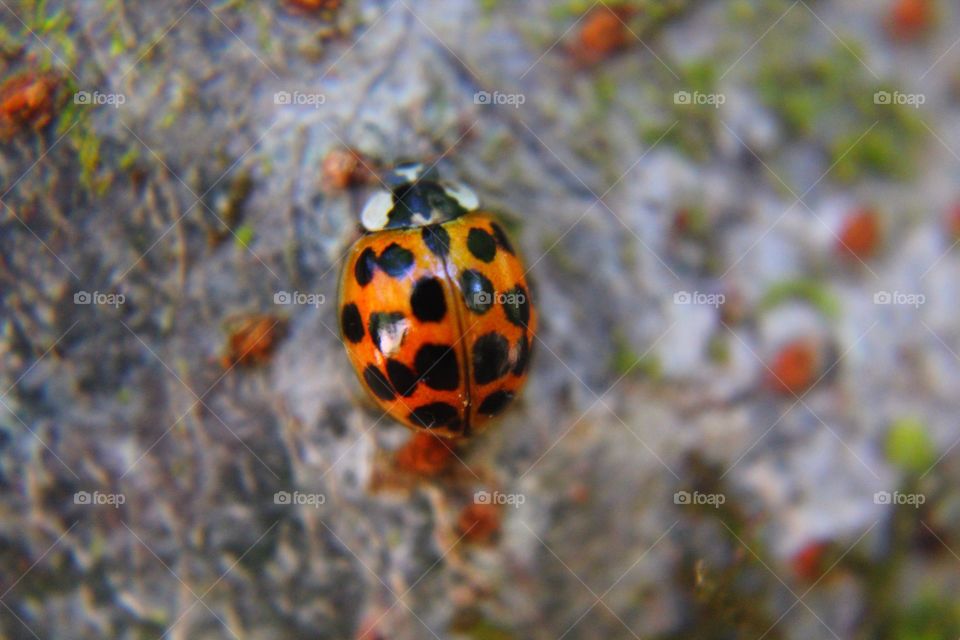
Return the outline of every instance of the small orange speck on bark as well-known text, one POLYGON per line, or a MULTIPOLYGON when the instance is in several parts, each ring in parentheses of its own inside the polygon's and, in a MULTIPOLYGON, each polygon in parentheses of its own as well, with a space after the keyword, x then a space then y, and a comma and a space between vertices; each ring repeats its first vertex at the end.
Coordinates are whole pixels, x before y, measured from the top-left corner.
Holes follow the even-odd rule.
POLYGON ((625 48, 629 44, 632 35, 625 22, 629 17, 630 12, 625 8, 613 8, 605 6, 597 6, 586 17, 578 35, 579 52, 584 59, 589 62, 594 62, 602 60, 625 48))
POLYGON ((485 503, 481 504, 473 503, 464 507, 458 518, 458 528, 466 541, 479 544, 491 543, 500 529, 501 519, 500 509, 497 505, 485 503))
POLYGON ((282 335, 285 325, 283 320, 274 316, 257 314, 250 316, 236 322, 231 330, 228 337, 226 353, 222 359, 222 364, 226 368, 233 366, 253 366, 262 364, 267 361, 275 349, 282 335))
POLYGON ((410 439, 396 454, 396 464, 400 469, 423 476, 431 476, 436 475, 446 470, 455 459, 455 443, 429 433, 416 432, 410 439))
POLYGON ((815 381, 818 369, 818 356, 816 348, 809 340, 796 340, 784 346, 778 351, 769 367, 768 383, 773 389, 788 394, 798 394, 809 388, 815 381))
POLYGON ((947 232, 951 241, 955 242, 960 241, 960 201, 950 207, 947 212, 945 223, 947 232))
POLYGON ((934 12, 931 0, 895 0, 888 15, 887 24, 888 31, 894 38, 904 41, 913 40, 922 35, 930 28, 934 21, 934 12))
POLYGON ((590 498, 590 490, 584 483, 577 482, 568 489, 568 496, 571 501, 577 504, 584 504, 588 502, 590 498))
POLYGON ((321 171, 323 186, 330 190, 342 190, 364 181, 367 173, 359 153, 350 149, 336 148, 328 152, 322 163, 321 171))
POLYGON ((286 0, 287 7, 304 12, 329 11, 335 11, 340 9, 343 3, 342 0, 286 0))
POLYGON ((870 208, 861 208, 849 215, 843 222, 838 233, 837 250, 842 256, 853 259, 866 260, 874 256, 879 250, 882 238, 882 232, 878 215, 870 208))
POLYGON ((54 102, 57 84, 56 78, 49 74, 39 74, 32 72, 24 72, 7 79, 0 87, 0 140, 6 141, 11 139, 17 132, 25 128, 40 130, 50 122, 53 116, 54 102))
POLYGON ((830 548, 830 543, 826 541, 815 541, 809 543, 795 553, 791 559, 790 564, 794 574, 799 578, 806 581, 815 581, 823 576, 825 569, 825 557, 830 548))

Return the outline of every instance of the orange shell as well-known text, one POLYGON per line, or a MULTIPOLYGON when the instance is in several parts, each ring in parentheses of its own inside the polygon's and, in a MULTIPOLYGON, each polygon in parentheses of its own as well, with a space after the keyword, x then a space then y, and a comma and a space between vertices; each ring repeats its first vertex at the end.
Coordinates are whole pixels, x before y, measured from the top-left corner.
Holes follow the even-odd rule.
POLYGON ((495 216, 478 210, 441 224, 373 232, 358 239, 346 258, 340 284, 340 321, 347 353, 364 387, 387 414, 414 430, 426 430, 443 437, 465 437, 477 432, 487 421, 502 412, 519 393, 524 383, 537 321, 523 267, 495 216))

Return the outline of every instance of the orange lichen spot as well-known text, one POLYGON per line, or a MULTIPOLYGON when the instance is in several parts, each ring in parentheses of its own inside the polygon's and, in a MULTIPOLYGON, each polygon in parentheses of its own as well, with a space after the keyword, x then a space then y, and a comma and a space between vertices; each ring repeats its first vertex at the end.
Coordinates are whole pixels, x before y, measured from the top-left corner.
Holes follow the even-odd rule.
POLYGON ((480 544, 486 544, 492 542, 500 530, 501 520, 500 507, 494 504, 486 503, 471 503, 464 507, 458 518, 458 528, 465 541, 480 544))
POLYGON ((424 476, 431 476, 436 475, 446 470, 455 459, 455 445, 452 441, 438 437, 430 433, 416 432, 410 439, 396 454, 396 463, 399 468, 405 471, 424 476))
POLYGON ((866 260, 874 256, 880 248, 882 237, 882 231, 879 218, 873 209, 866 208, 860 208, 848 216, 842 223, 838 233, 836 246, 838 253, 842 256, 853 259, 866 260))
POLYGON ((581 482, 576 482, 567 489, 567 496, 570 501, 576 504, 585 504, 589 502, 591 493, 587 485, 581 482))
POLYGON ((673 233, 679 236, 686 236, 693 228, 691 210, 685 207, 681 207, 675 211, 672 221, 671 226, 673 233))
POLYGON ((363 158, 357 151, 350 149, 336 148, 329 151, 323 160, 321 170, 321 178, 323 186, 329 190, 341 190, 364 182, 369 179, 370 173, 366 168, 363 158))
POLYGON ((39 74, 32 72, 24 72, 7 79, 0 87, 0 140, 7 141, 22 129, 29 128, 38 131, 48 124, 53 116, 57 83, 55 77, 50 74, 39 74))
POLYGON ((935 20, 933 4, 931 0, 895 0, 887 17, 887 28, 889 33, 898 40, 907 41, 915 39, 929 30, 935 20))
POLYGON ((259 365, 267 361, 279 342, 285 328, 285 323, 283 319, 274 316, 263 314, 257 314, 240 319, 231 323, 227 343, 226 352, 221 361, 225 369, 234 366, 252 366, 259 365))
POLYGON ((378 611, 367 616, 362 620, 356 632, 355 640, 387 640, 387 636, 380 628, 387 626, 386 614, 390 611, 378 611))
POLYGON ((626 23, 632 12, 628 7, 610 7, 602 5, 591 10, 584 20, 578 34, 575 53, 585 62, 598 62, 611 56, 629 45, 633 37, 626 23))
POLYGON ((960 201, 950 207, 947 212, 945 219, 945 223, 946 231, 951 241, 957 242, 960 241, 960 201))
POLYGON ((285 4, 292 9, 303 12, 336 11, 342 7, 342 0, 285 0, 285 4))
POLYGON ((773 389, 788 394, 798 394, 809 388, 815 382, 819 367, 819 355, 815 346, 811 341, 800 339, 787 344, 778 351, 769 367, 768 384, 773 389))
POLYGON ((790 558, 790 566, 795 576, 802 580, 813 582, 822 577, 827 568, 825 559, 831 546, 828 541, 814 541, 807 544, 790 558))

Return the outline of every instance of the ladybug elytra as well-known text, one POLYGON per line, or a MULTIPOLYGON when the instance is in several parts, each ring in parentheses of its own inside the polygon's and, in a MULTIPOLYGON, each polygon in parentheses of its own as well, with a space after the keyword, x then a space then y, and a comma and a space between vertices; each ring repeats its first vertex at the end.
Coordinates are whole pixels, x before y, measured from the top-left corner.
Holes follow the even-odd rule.
POLYGON ((479 209, 478 197, 464 185, 439 180, 420 163, 397 166, 386 178, 387 188, 375 192, 362 211, 361 221, 366 233, 350 248, 342 271, 339 292, 340 327, 347 353, 363 386, 388 414, 412 429, 452 438, 470 436, 505 409, 519 392, 525 380, 537 322, 523 266, 504 230, 493 214, 479 209))

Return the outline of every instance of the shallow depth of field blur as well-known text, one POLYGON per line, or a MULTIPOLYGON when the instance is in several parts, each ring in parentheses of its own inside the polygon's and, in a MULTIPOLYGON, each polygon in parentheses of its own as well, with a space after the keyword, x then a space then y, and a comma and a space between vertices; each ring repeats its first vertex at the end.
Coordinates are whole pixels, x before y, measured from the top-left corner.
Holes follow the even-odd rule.
POLYGON ((593 639, 957 639, 960 635, 960 128, 960 7, 948 0, 184 0, 0 0, 0 639, 593 639), (448 446, 385 419, 358 384, 339 339, 337 281, 344 253, 357 236, 358 211, 385 171, 402 160, 420 160, 474 187, 485 208, 500 212, 529 269, 540 325, 527 390, 502 419, 470 442, 448 446))

